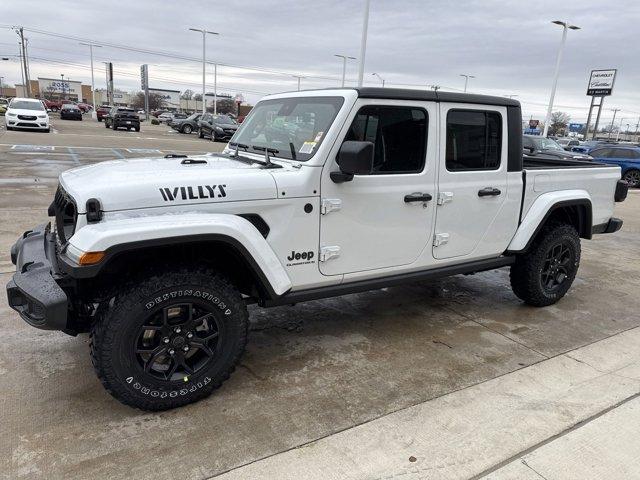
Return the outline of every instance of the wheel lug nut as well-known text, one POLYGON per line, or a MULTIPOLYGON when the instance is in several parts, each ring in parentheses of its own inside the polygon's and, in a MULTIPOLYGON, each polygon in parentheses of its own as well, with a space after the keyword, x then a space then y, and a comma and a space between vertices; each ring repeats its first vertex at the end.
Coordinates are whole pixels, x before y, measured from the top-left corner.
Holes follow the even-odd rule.
POLYGON ((176 327, 174 331, 176 332, 174 333, 179 333, 181 332, 181 328, 180 327, 176 327))
POLYGON ((175 351, 172 349, 170 349, 168 353, 171 355, 174 355, 175 351))
POLYGON ((170 341, 168 337, 164 337, 166 338, 163 338, 163 341, 166 345, 166 343, 170 343, 168 342, 170 341))
POLYGON ((191 339, 193 336, 193 335, 190 331, 187 335, 187 338, 191 339))
POLYGON ((186 345, 183 347, 184 352, 185 351, 186 352, 190 350, 190 347, 186 345))

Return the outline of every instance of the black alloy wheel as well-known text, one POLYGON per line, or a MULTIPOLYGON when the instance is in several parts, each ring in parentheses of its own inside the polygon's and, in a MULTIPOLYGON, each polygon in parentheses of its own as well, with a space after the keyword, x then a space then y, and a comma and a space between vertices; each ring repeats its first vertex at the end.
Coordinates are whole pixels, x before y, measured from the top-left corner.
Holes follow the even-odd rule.
POLYGON ((542 267, 540 279, 543 287, 547 292, 552 293, 558 291, 566 280, 569 278, 570 272, 575 262, 575 256, 571 246, 566 242, 560 242, 555 244, 548 250, 542 267))
POLYGON ((202 304, 190 303, 181 303, 162 308, 146 319, 139 329, 137 337, 132 346, 133 354, 138 365, 144 373, 158 380, 170 382, 180 382, 210 365, 217 357, 224 334, 223 327, 212 308, 203 302, 202 304))

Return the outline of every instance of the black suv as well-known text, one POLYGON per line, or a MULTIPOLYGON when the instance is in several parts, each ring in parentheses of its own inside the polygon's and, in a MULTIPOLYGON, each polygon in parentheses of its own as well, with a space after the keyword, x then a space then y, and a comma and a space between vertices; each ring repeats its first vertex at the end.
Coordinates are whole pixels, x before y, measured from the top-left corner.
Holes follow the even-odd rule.
POLYGON ((199 138, 210 137, 212 141, 228 141, 235 133, 239 125, 230 117, 226 115, 214 115, 209 113, 205 113, 198 122, 199 132, 199 138))
POLYGON ((107 128, 111 128, 116 131, 119 128, 125 128, 129 130, 133 128, 138 132, 140 131, 140 120, 139 116, 134 109, 123 107, 113 107, 108 114, 104 116, 105 126, 107 128))
POLYGON ((186 118, 182 119, 174 119, 171 123, 171 127, 181 133, 188 134, 198 130, 198 123, 203 114, 200 113, 195 113, 190 116, 186 118))
POLYGON ((569 159, 580 160, 594 160, 591 156, 582 153, 565 151, 562 146, 552 139, 539 136, 529 135, 523 135, 523 150, 525 155, 534 156, 541 154, 545 156, 563 160, 569 159))

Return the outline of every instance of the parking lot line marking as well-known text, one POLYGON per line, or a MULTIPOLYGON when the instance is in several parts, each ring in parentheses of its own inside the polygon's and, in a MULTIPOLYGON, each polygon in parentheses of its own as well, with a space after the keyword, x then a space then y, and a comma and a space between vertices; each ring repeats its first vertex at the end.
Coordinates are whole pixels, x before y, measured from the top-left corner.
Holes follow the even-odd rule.
MULTIPOLYGON (((212 152, 204 150, 193 150, 171 149, 164 149, 162 150, 157 150, 162 153, 165 152, 177 153, 175 152, 194 153, 204 154, 211 153, 221 153, 219 152, 212 152)), ((106 150, 112 150, 112 147, 104 147, 82 146, 77 146, 57 145, 50 148, 66 148, 71 147, 75 149, 106 150)), ((13 147, 15 144, 4 144, 0 143, 0 147, 13 147)))
POLYGON ((35 155, 57 156, 67 156, 72 155, 68 153, 48 152, 38 152, 18 151, 14 151, 12 152, 8 152, 9 154, 18 155, 30 155, 28 156, 35 155))
POLYGON ((130 153, 156 153, 158 154, 163 153, 160 150, 156 149, 135 148, 134 148, 125 148, 126 151, 130 153))
POLYGON ((12 146, 11 149, 14 150, 38 151, 52 151, 56 148, 53 146, 34 145, 26 144, 18 144, 12 146))
POLYGON ((110 150, 117 156, 121 159, 125 159, 126 157, 120 152, 117 149, 113 148, 110 150))
POLYGON ((67 147, 67 149, 72 157, 73 160, 75 164, 79 165, 80 163, 78 154, 73 151, 72 147, 67 147))

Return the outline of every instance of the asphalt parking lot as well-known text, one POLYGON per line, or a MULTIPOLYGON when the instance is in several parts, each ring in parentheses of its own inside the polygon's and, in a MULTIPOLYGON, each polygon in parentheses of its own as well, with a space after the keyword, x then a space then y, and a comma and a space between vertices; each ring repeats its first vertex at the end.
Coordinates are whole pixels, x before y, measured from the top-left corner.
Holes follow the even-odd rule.
MULTIPOLYGON (((640 192, 632 191, 627 201, 617 205, 615 215, 625 220, 622 231, 583 242, 581 269, 570 293, 555 306, 539 309, 525 306, 511 293, 507 269, 265 310, 251 309, 252 328, 247 352, 233 377, 210 398, 188 407, 161 413, 146 413, 123 406, 106 393, 91 368, 87 336, 71 337, 28 327, 7 305, 4 295, 0 304, 0 426, 0 477, 13 479, 156 478, 386 478, 538 478, 531 465, 560 439, 575 441, 580 428, 595 428, 600 420, 634 407, 640 388, 640 316, 638 309, 640 234, 640 192)), ((93 121, 73 122, 54 119, 51 134, 0 130, 0 277, 4 286, 12 272, 8 248, 24 230, 44 221, 61 170, 110 159, 222 150, 223 144, 171 132, 168 127, 143 124, 141 132, 112 131, 93 121)), ((546 478, 589 478, 559 475, 546 478)))

